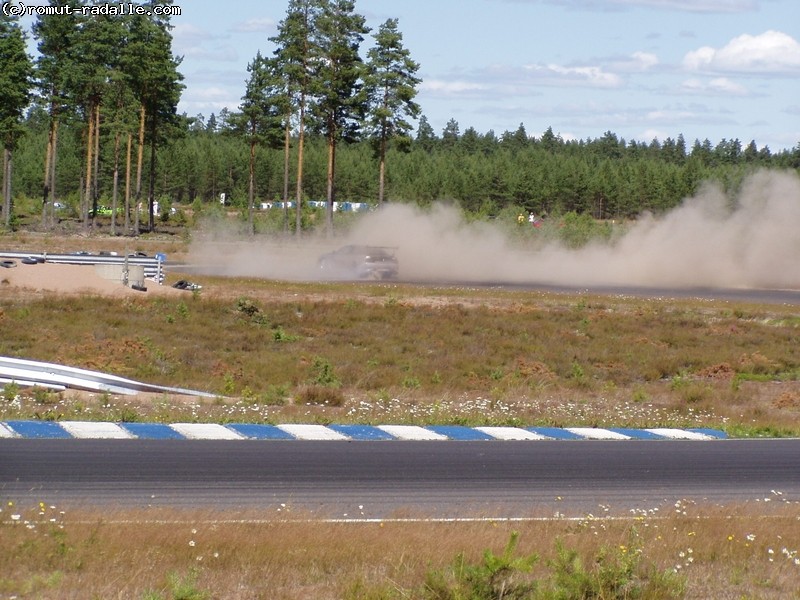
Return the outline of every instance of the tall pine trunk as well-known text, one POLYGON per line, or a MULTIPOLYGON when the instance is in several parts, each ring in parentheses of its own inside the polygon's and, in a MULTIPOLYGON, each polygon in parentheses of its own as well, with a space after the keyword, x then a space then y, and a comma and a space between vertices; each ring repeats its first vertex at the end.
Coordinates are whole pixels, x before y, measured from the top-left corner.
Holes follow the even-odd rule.
POLYGON ((111 235, 116 235, 117 210, 118 200, 119 167, 120 133, 115 131, 114 138, 113 165, 112 201, 111 230, 111 235))
POLYGON ((150 132, 151 136, 150 143, 150 167, 148 193, 148 200, 149 232, 155 231, 154 211, 155 193, 156 167, 156 119, 154 113, 150 118, 150 132))
MULTIPOLYGON (((248 220, 249 234, 253 236, 255 232, 254 223, 254 217, 255 187, 255 173, 256 141, 254 137, 250 140, 249 165, 248 194, 248 220)), ((253 126, 253 137, 255 134, 256 127, 253 126)))
POLYGON ((86 146, 86 166, 84 186, 84 195, 82 205, 82 213, 84 229, 88 230, 89 226, 89 221, 90 203, 92 188, 92 170, 93 162, 92 157, 94 146, 93 140, 94 132, 94 123, 93 113, 94 109, 92 105, 89 110, 89 115, 87 127, 86 146))
POLYGON ((144 103, 140 108, 140 119, 138 135, 137 160, 136 186, 135 191, 135 228, 137 236, 140 232, 140 217, 141 201, 142 179, 144 143, 145 127, 145 115, 146 113, 144 103))
POLYGON ((286 119, 284 141, 284 165, 283 194, 282 198, 283 202, 284 218, 284 232, 289 233, 289 215, 288 211, 289 189, 290 152, 291 119, 288 115, 286 119))
POLYGON ((12 189, 11 185, 12 165, 12 156, 10 148, 4 148, 3 155, 3 208, 5 225, 7 229, 10 229, 12 221, 12 189))
POLYGON ((57 103, 52 99, 55 94, 51 93, 51 100, 49 112, 49 122, 44 171, 43 193, 42 224, 44 228, 55 224, 55 168, 57 153, 57 146, 59 123, 59 111, 57 103), (50 211, 50 219, 48 219, 48 203, 50 211))
POLYGON ((295 215, 296 215, 296 235, 298 238, 301 234, 301 222, 303 182, 303 162, 304 140, 304 134, 305 98, 304 93, 301 97, 299 115, 298 144, 298 156, 295 215))
POLYGON ((41 225, 43 229, 47 229, 48 225, 47 212, 49 195, 50 195, 49 185, 50 181, 50 163, 52 159, 53 145, 53 138, 54 122, 51 118, 48 130, 48 135, 46 147, 44 171, 44 178, 42 194, 42 206, 41 225))
POLYGON ((99 189, 99 158, 100 154, 99 150, 100 130, 100 106, 98 102, 95 107, 95 124, 94 147, 94 154, 93 158, 94 162, 93 170, 92 193, 92 211, 93 213, 92 224, 93 229, 95 227, 98 211, 99 189))
POLYGON ((380 205, 384 202, 385 184, 385 174, 386 152, 386 137, 383 133, 380 140, 379 159, 379 183, 378 204, 380 205))
POLYGON ((51 159, 49 165, 49 193, 50 195, 49 202, 51 214, 51 220, 54 225, 56 221, 56 212, 55 208, 56 196, 56 169, 58 154, 58 139, 60 122, 57 119, 54 123, 52 134, 52 150, 51 159))
POLYGON ((131 163, 132 153, 132 133, 128 132, 127 137, 126 162, 125 181, 125 192, 124 227, 126 235, 128 235, 130 231, 130 216, 131 184, 131 171, 132 167, 131 163))
POLYGON ((334 176, 335 171, 336 149, 336 143, 334 137, 330 136, 328 143, 328 151, 327 180, 326 184, 327 190, 326 215, 326 231, 329 238, 333 236, 333 213, 335 197, 334 176))

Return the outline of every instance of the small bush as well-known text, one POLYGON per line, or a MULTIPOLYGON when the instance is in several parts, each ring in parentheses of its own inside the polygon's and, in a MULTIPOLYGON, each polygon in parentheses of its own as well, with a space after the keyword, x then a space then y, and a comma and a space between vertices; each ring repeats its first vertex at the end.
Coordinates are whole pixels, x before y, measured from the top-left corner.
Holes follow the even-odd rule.
POLYGON ((273 406, 281 406, 286 404, 289 394, 289 388, 285 385, 270 385, 262 396, 262 400, 263 404, 273 406))
POLYGON ((672 570, 659 571, 652 567, 649 572, 641 566, 642 556, 641 549, 635 545, 622 545, 617 548, 601 548, 591 561, 584 561, 577 551, 565 548, 559 539, 556 544, 556 558, 550 561, 552 575, 548 586, 542 590, 547 598, 570 600, 578 598, 620 600, 631 598, 665 599, 683 597, 685 585, 683 578, 676 576, 672 570))
POLYGON ((312 381, 313 385, 328 387, 339 387, 340 382, 334 373, 333 367, 329 361, 321 357, 314 358, 313 368, 314 374, 312 381))
POLYGON ((304 404, 335 406, 342 406, 345 401, 344 396, 340 390, 331 387, 320 385, 309 385, 301 388, 297 391, 295 399, 297 403, 304 404))
POLYGON ((260 308, 253 303, 250 299, 242 297, 237 300, 236 309, 237 312, 247 318, 251 322, 256 325, 265 326, 269 324, 268 318, 262 313, 260 308))
POLYGON ((424 597, 431 600, 493 600, 497 599, 520 600, 527 598, 533 598, 533 594, 536 589, 536 582, 527 575, 538 560, 538 555, 515 556, 519 538, 519 532, 511 532, 510 539, 502 554, 496 555, 489 550, 484 551, 483 562, 475 565, 468 564, 463 553, 458 555, 450 569, 446 572, 434 571, 428 573, 424 587, 424 597))
POLYGON ((298 336, 292 335, 285 332, 282 327, 278 326, 273 329, 273 340, 277 342, 289 342, 296 341, 300 338, 298 336))
POLYGON ((6 384, 2 390, 2 396, 5 401, 10 403, 16 400, 19 394, 20 390, 20 386, 13 382, 6 384))

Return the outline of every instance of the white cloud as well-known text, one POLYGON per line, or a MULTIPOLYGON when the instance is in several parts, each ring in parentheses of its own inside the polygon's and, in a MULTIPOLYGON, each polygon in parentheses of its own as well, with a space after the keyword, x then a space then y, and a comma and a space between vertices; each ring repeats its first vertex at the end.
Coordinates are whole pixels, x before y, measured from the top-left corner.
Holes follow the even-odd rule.
POLYGON ((657 56, 653 54, 639 51, 632 54, 633 61, 638 65, 641 70, 647 70, 659 64, 659 60, 657 56))
POLYGON ((612 88, 621 87, 622 80, 617 74, 606 72, 601 67, 591 66, 567 67, 554 64, 543 65, 539 64, 524 65, 526 72, 535 79, 553 85, 573 85, 604 88, 612 88))
POLYGON ((231 62, 237 61, 239 57, 236 49, 228 45, 224 45, 211 48, 205 48, 201 46, 192 46, 180 48, 177 54, 186 57, 196 59, 212 61, 231 62))
POLYGON ((230 91, 225 88, 214 86, 210 86, 208 87, 194 89, 191 95, 194 101, 214 101, 230 98, 230 91))
POLYGON ((273 19, 267 18, 254 18, 239 22, 233 25, 231 29, 232 31, 242 33, 256 33, 260 32, 275 33, 277 24, 273 19))
POLYGON ((200 87, 194 86, 183 95, 179 106, 179 110, 192 115, 198 112, 208 113, 209 112, 217 112, 225 107, 234 111, 241 101, 228 89, 217 86, 200 87))
POLYGON ((686 54, 683 60, 683 66, 689 70, 719 72, 762 73, 784 73, 800 71, 800 43, 789 35, 778 31, 770 30, 756 36, 745 34, 738 36, 720 49, 705 46, 686 54))
POLYGON ((665 109, 661 110, 651 110, 644 115, 644 120, 651 123, 660 123, 671 124, 690 121, 698 117, 697 115, 691 111, 683 109, 665 109))
POLYGON ((219 37, 205 29, 189 23, 178 23, 173 27, 172 32, 173 39, 176 43, 187 44, 193 44, 200 43, 215 39, 219 37))
POLYGON ((233 46, 226 42, 227 36, 215 34, 207 30, 192 24, 185 23, 176 25, 172 31, 174 43, 175 54, 187 58, 202 60, 229 62, 238 61, 238 52, 233 46))
POLYGON ((650 7, 671 10, 691 12, 722 13, 734 13, 750 11, 754 10, 757 6, 756 0, 611 0, 612 3, 617 5, 637 7, 650 7))
POLYGON ((696 78, 692 78, 684 81, 681 85, 681 91, 686 93, 699 94, 734 96, 744 96, 750 94, 747 88, 725 77, 718 77, 706 81, 696 78))
POLYGON ((642 7, 678 11, 700 13, 737 13, 755 11, 758 7, 758 0, 533 0, 533 2, 540 2, 565 6, 569 8, 581 10, 607 10, 642 7))
POLYGON ((671 136, 665 131, 651 128, 645 130, 638 135, 637 138, 640 141, 648 143, 652 142, 654 139, 660 142, 671 136))
POLYGON ((614 68, 621 71, 630 72, 643 72, 648 71, 659 65, 660 61, 655 54, 638 51, 623 59, 617 60, 612 63, 614 68))
POLYGON ((479 92, 485 90, 486 86, 479 84, 461 80, 448 81, 437 79, 426 79, 420 84, 419 88, 420 92, 427 92, 435 94, 448 96, 455 95, 462 95, 466 93, 470 93, 479 92))

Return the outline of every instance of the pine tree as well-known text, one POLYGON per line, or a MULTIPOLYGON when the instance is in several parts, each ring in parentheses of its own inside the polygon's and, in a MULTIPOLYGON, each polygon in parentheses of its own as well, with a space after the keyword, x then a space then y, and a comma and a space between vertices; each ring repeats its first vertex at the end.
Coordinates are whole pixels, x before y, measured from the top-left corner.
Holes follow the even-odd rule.
POLYGON ((394 138, 408 141, 408 136, 412 128, 406 117, 414 119, 420 114, 420 107, 413 100, 417 93, 416 87, 421 81, 415 75, 420 66, 410 58, 410 52, 403 47, 402 35, 398 30, 398 19, 390 19, 381 25, 374 37, 376 45, 368 51, 368 73, 366 86, 370 96, 370 123, 371 133, 377 144, 379 164, 379 179, 378 204, 383 203, 385 192, 385 174, 386 154, 390 140, 394 138))
POLYGON ((335 198, 336 151, 339 141, 355 140, 367 109, 367 96, 363 86, 364 64, 359 54, 359 48, 365 34, 369 32, 364 17, 355 12, 355 3, 351 0, 332 0, 324 3, 317 24, 316 31, 320 53, 314 80, 316 96, 314 111, 327 142, 328 150, 326 192, 327 199, 326 222, 328 234, 332 235, 333 215, 333 205, 335 198))
POLYGON ((15 18, 0 14, 0 70, 0 137, 3 149, 3 195, 3 213, 6 229, 12 226, 12 154, 24 130, 21 125, 23 114, 30 101, 32 84, 32 62, 25 49, 25 37, 15 18))
POLYGON ((419 121, 415 140, 415 144, 418 145, 427 152, 431 151, 437 142, 437 138, 434 129, 430 124, 426 116, 422 115, 419 121))
MULTIPOLYGON (((75 34, 79 20, 65 17, 59 14, 43 15, 38 16, 32 27, 33 36, 39 40, 38 45, 39 56, 36 62, 35 76, 40 93, 47 105, 48 115, 48 135, 47 139, 42 194, 42 223, 46 228, 49 220, 54 219, 54 206, 56 198, 56 169, 58 153, 58 140, 59 128, 64 116, 70 109, 68 94, 68 82, 70 78, 71 61, 75 59, 73 46, 75 34)), ((80 0, 49 0, 49 6, 76 9, 80 4, 80 0)))
POLYGON ((128 39, 127 33, 128 23, 120 19, 120 26, 124 28, 119 34, 121 42, 119 53, 115 54, 109 66, 108 81, 108 88, 106 96, 108 128, 111 133, 113 141, 112 171, 111 234, 116 235, 119 200, 119 188, 120 166, 122 159, 123 143, 125 147, 125 184, 123 209, 124 219, 124 229, 126 233, 130 231, 131 165, 131 155, 134 135, 138 125, 138 113, 136 109, 136 98, 125 70, 125 64, 122 59, 128 39))
MULTIPOLYGON (((129 84, 139 104, 139 118, 136 187, 136 230, 140 227, 138 206, 141 202, 144 144, 149 136, 150 161, 148 195, 148 229, 152 231, 155 226, 154 215, 156 156, 157 147, 165 141, 168 131, 174 132, 179 120, 176 111, 183 85, 183 77, 178 71, 181 59, 173 55, 171 27, 168 17, 158 18, 153 10, 149 15, 134 15, 131 20, 123 66, 124 71, 129 79, 129 84)), ((172 4, 172 0, 150 0, 144 4, 152 7, 172 4)))
POLYGON ((240 108, 241 112, 231 118, 234 129, 241 133, 247 141, 249 148, 248 193, 248 222, 251 236, 254 232, 253 212, 255 200, 255 170, 256 148, 259 144, 274 147, 280 145, 281 129, 281 120, 285 111, 281 104, 280 81, 273 78, 274 71, 271 67, 269 60, 263 57, 259 51, 254 59, 248 65, 247 69, 250 74, 240 108))
MULTIPOLYGON (((289 128, 290 115, 296 111, 298 147, 296 176, 295 211, 295 223, 296 235, 300 235, 302 222, 301 218, 303 197, 303 174, 305 135, 308 101, 312 94, 313 69, 319 54, 313 35, 319 13, 319 0, 290 0, 286 18, 279 23, 277 35, 269 39, 276 47, 274 53, 275 63, 285 79, 285 88, 290 108, 287 113, 285 124, 289 128)), ((288 136, 285 151, 288 158, 288 136)))
POLYGON ((81 205, 81 214, 85 229, 90 227, 90 218, 97 214, 99 181, 98 183, 101 115, 101 104, 107 88, 109 70, 108 59, 113 56, 121 41, 117 19, 108 15, 75 15, 70 18, 78 20, 70 51, 72 56, 66 64, 67 68, 66 86, 68 94, 75 105, 84 122, 84 187, 81 205))

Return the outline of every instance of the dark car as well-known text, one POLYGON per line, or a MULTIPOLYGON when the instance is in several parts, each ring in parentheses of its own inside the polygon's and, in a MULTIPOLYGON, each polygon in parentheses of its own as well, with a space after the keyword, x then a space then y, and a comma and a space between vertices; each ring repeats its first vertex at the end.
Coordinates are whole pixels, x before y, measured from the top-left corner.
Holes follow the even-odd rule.
POLYGON ((319 257, 318 267, 327 274, 336 277, 340 277, 364 279, 388 279, 397 277, 399 270, 398 260, 395 255, 395 248, 379 246, 348 245, 319 257))

